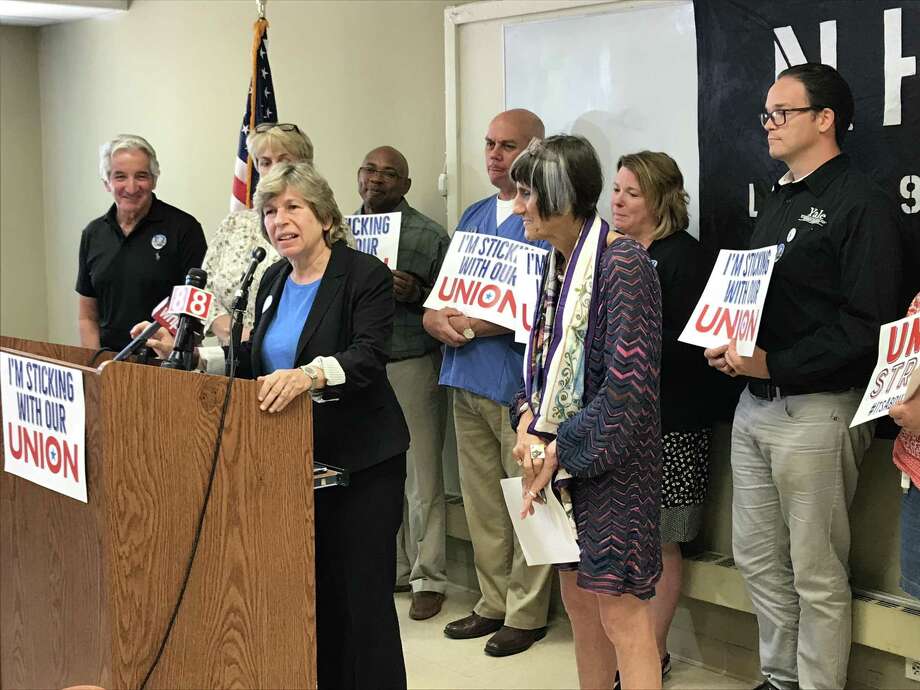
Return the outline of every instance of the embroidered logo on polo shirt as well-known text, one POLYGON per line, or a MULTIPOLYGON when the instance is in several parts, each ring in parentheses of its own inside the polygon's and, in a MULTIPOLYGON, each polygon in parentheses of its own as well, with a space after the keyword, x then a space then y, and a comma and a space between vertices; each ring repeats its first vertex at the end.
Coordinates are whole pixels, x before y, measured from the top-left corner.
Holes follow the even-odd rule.
POLYGON ((156 253, 155 259, 160 262, 160 250, 167 245, 167 236, 158 233, 152 237, 151 241, 151 245, 156 253))
POLYGON ((814 225, 821 226, 826 225, 826 213, 822 210, 816 209, 815 207, 811 207, 809 214, 804 214, 800 216, 799 220, 814 225))

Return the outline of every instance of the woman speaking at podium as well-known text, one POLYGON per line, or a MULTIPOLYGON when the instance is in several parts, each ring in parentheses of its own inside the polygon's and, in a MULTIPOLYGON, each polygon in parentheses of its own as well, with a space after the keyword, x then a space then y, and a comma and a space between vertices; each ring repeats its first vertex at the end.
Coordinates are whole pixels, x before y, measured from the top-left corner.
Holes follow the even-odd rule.
MULTIPOLYGON (((318 461, 350 470, 350 486, 325 489, 315 493, 317 644, 317 671, 319 688, 405 688, 406 676, 392 589, 395 580, 396 534, 401 521, 408 433, 403 414, 385 373, 394 312, 393 281, 390 270, 375 257, 350 249, 344 241, 347 227, 328 184, 308 163, 279 163, 260 181, 254 199, 266 236, 282 258, 265 272, 258 289, 252 338, 241 345, 238 375, 261 380, 256 403, 265 414, 278 413, 299 395, 312 395, 314 404, 314 457, 318 461)), ((147 344, 164 357, 172 350, 172 341, 163 329, 147 344)))

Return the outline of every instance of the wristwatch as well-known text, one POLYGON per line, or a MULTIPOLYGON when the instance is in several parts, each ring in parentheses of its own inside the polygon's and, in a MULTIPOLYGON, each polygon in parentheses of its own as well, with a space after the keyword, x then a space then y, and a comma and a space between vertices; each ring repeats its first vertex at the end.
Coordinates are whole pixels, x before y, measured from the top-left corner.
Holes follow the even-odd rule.
POLYGON ((309 377, 311 381, 308 390, 312 390, 315 386, 317 380, 319 376, 319 371, 317 367, 312 364, 307 364, 299 367, 301 371, 309 377))
POLYGON ((472 327, 472 321, 471 318, 468 322, 468 326, 462 331, 462 334, 467 340, 471 340, 475 338, 476 334, 472 327))

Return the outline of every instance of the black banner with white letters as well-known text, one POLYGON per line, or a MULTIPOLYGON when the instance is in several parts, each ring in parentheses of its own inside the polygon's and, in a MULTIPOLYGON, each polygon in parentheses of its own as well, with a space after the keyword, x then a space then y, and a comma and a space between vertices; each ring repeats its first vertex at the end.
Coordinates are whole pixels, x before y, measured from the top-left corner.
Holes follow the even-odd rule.
POLYGON ((843 144, 857 166, 874 177, 900 208, 905 244, 905 299, 920 290, 920 2, 913 0, 786 0, 778 3, 759 0, 694 0, 699 72, 700 242, 713 259, 720 248, 746 248, 764 194, 787 169, 781 162, 769 159, 765 131, 757 118, 777 73, 789 66, 807 61, 834 65, 852 87, 856 108, 854 123, 843 144))

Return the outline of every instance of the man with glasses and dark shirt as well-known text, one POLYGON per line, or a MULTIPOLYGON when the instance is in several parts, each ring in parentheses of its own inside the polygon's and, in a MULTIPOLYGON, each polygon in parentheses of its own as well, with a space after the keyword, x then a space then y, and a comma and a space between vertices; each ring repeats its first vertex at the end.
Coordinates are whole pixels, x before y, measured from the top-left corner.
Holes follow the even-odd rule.
POLYGON ((765 679, 759 688, 844 688, 851 640, 851 598, 848 563, 850 544, 848 508, 854 496, 860 462, 874 435, 871 423, 848 429, 874 365, 880 324, 896 319, 901 269, 896 205, 871 178, 859 172, 840 148, 855 111, 848 83, 830 66, 809 63, 783 70, 769 91, 761 121, 766 132, 770 156, 787 164, 788 170, 769 193, 751 238, 750 249, 776 245, 777 256, 764 309, 757 346, 751 358, 738 355, 734 343, 705 351, 710 365, 731 376, 744 376, 749 381, 735 412, 732 435, 734 558, 743 575, 758 619, 761 669, 765 679))
POLYGON ((363 202, 357 214, 401 212, 400 234, 396 266, 393 272, 396 309, 387 374, 409 425, 411 442, 407 455, 407 472, 402 526, 397 535, 397 591, 413 591, 409 617, 416 620, 431 618, 441 610, 446 590, 446 514, 442 466, 442 453, 447 411, 446 392, 438 383, 441 361, 440 344, 422 328, 423 304, 434 284, 451 240, 442 226, 411 207, 404 197, 412 185, 407 161, 399 151, 388 145, 369 151, 358 170, 358 190, 363 202))

